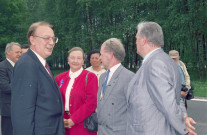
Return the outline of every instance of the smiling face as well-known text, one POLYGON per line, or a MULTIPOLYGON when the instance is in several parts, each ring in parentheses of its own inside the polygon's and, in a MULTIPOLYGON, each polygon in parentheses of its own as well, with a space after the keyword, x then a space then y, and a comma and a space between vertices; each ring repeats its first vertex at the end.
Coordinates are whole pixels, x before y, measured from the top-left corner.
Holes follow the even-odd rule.
POLYGON ((49 38, 49 40, 42 38, 40 37, 54 37, 54 33, 52 29, 50 27, 46 26, 42 25, 44 26, 39 26, 37 27, 33 36, 30 36, 31 47, 30 48, 37 53, 43 58, 45 59, 51 55, 54 47, 55 43, 52 39, 53 38, 49 38))
POLYGON ((70 67, 70 69, 72 72, 76 72, 76 71, 80 70, 84 62, 83 55, 84 54, 80 51, 74 51, 70 52, 70 53, 68 57, 68 63, 70 67))
POLYGON ((15 45, 13 45, 11 50, 7 50, 6 54, 7 52, 7 58, 14 62, 15 63, 18 61, 21 56, 21 50, 20 46, 13 44, 15 45))
POLYGON ((99 67, 101 65, 100 54, 99 53, 95 53, 91 55, 90 58, 90 62, 93 67, 99 67))

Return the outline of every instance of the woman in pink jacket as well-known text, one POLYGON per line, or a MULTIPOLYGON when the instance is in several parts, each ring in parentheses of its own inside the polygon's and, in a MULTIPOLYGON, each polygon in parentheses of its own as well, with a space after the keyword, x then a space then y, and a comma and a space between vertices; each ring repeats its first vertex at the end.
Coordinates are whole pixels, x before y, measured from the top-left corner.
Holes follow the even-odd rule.
POLYGON ((70 67, 69 71, 64 72, 60 74, 56 77, 56 81, 58 85, 61 92, 62 97, 65 111, 64 116, 64 123, 66 134, 67 135, 96 135, 97 133, 92 132, 88 132, 86 128, 84 128, 84 120, 94 112, 97 106, 97 102, 98 80, 96 76, 96 75, 90 72, 88 75, 87 80, 87 84, 85 84, 86 76, 89 71, 86 70, 82 68, 82 66, 84 62, 84 53, 82 49, 78 47, 75 47, 68 51, 68 63, 70 67))

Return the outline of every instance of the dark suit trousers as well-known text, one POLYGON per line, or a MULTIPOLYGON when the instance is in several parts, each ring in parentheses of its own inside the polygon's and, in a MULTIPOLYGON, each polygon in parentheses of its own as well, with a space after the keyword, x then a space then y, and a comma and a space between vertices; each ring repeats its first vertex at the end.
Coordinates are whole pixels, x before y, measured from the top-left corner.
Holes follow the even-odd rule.
POLYGON ((5 116, 1 116, 1 125, 2 135, 12 135, 13 133, 12 134, 13 130, 11 121, 11 117, 5 116))

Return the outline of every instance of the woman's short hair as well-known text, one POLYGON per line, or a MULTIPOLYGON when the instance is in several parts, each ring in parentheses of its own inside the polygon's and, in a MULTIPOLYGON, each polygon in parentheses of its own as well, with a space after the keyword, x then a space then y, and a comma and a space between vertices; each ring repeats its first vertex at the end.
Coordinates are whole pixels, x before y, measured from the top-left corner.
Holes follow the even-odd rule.
POLYGON ((68 52, 68 57, 69 57, 71 52, 75 51, 79 51, 82 52, 83 56, 83 59, 85 59, 85 55, 83 49, 79 47, 75 47, 71 48, 68 52))
POLYGON ((90 61, 91 55, 94 54, 98 53, 100 56, 100 50, 96 49, 94 49, 90 51, 87 57, 87 60, 90 61))

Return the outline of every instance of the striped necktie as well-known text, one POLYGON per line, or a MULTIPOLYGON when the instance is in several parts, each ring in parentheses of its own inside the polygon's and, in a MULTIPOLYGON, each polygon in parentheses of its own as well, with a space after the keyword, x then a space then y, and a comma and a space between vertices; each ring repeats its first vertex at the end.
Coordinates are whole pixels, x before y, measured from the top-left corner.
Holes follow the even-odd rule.
POLYGON ((48 64, 46 62, 45 67, 47 70, 49 74, 49 75, 53 81, 53 76, 50 69, 48 64))

